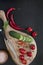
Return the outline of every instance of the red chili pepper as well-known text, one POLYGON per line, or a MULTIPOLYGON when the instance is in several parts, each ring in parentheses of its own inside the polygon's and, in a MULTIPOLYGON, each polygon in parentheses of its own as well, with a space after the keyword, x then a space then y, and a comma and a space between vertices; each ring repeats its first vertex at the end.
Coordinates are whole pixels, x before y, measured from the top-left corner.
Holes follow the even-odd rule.
POLYGON ((16 9, 14 8, 10 8, 7 12, 7 19, 9 14, 9 13, 14 10, 16 9))
POLYGON ((20 26, 18 26, 15 22, 13 18, 13 14, 12 14, 10 19, 11 19, 13 25, 20 28, 20 26))
MULTIPOLYGON (((20 26, 17 26, 13 18, 13 13, 10 18, 10 26, 15 29, 18 30, 23 30, 25 29, 18 27, 20 26)), ((15 10, 15 8, 10 8, 7 13, 7 17, 9 20, 9 16, 8 16, 11 11, 15 10)))
POLYGON ((19 30, 23 30, 25 29, 18 27, 20 26, 17 26, 13 19, 13 15, 12 13, 10 20, 11 18, 10 24, 14 29, 19 30))
POLYGON ((21 26, 18 26, 15 22, 13 18, 13 14, 12 14, 10 19, 11 19, 13 25, 19 27, 21 26))
POLYGON ((17 26, 13 18, 13 14, 12 14, 10 19, 11 19, 13 25, 16 26, 17 26))
POLYGON ((23 28, 19 28, 19 27, 13 25, 12 21, 10 21, 10 26, 14 29, 19 30, 23 30, 23 28))

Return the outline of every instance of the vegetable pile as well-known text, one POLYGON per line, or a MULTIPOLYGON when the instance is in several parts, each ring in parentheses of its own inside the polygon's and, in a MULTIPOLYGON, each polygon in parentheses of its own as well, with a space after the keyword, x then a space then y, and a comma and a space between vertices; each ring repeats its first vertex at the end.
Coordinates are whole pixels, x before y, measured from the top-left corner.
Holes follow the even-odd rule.
POLYGON ((32 36, 35 37, 37 36, 37 32, 33 31, 34 30, 30 27, 24 28, 26 29, 22 28, 15 23, 13 15, 14 16, 12 13, 11 15, 9 14, 11 13, 11 12, 17 10, 14 8, 10 8, 7 12, 6 14, 7 18, 9 21, 10 26, 14 29, 19 30, 25 30, 29 32, 29 34, 30 32, 32 36), (10 15, 10 17, 8 16, 10 15))

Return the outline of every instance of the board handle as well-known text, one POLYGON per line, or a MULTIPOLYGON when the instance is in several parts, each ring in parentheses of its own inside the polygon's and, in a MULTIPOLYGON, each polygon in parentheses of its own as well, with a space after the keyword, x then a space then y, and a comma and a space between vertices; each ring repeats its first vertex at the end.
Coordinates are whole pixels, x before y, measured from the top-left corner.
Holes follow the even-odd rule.
POLYGON ((5 17, 5 12, 2 10, 0 10, 0 19, 4 22, 8 21, 7 20, 6 15, 5 17))

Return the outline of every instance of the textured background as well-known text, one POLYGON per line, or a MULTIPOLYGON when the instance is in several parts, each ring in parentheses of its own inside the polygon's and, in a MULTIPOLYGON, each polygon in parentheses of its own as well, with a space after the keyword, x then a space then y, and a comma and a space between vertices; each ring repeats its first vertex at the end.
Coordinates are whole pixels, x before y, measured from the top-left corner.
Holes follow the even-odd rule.
MULTIPOLYGON (((38 34, 38 35, 36 39, 35 39, 37 43, 38 51, 37 55, 35 59, 30 65, 43 65, 43 1, 42 0, 38 1, 39 0, 34 1, 36 0, 33 1, 29 0, 31 1, 27 0, 6 0, 8 1, 4 0, 0 0, 0 9, 4 10, 5 12, 11 7, 15 7, 16 8, 15 15, 15 19, 16 23, 22 27, 24 27, 24 28, 28 26, 30 26, 39 33, 38 34)), ((8 52, 7 50, 5 45, 4 42, 1 32, 0 34, 0 50, 3 49, 4 49, 8 52)), ((9 54, 10 53, 8 53, 9 57, 8 61, 4 64, 2 65, 17 65, 15 64, 14 63, 11 58, 9 54)), ((3 24, 1 18, 0 20, 0 27, 1 29, 3 24)))

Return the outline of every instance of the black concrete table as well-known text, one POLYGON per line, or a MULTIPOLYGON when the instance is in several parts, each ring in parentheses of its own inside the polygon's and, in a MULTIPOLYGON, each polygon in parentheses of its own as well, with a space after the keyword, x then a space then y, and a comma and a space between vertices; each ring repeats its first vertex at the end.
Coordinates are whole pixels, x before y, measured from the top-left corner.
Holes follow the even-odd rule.
MULTIPOLYGON (((19 25, 24 28, 30 26, 36 31, 38 32, 38 35, 36 39, 35 37, 36 43, 37 41, 38 52, 36 57, 32 63, 29 65, 43 65, 43 1, 40 0, 39 2, 38 0, 36 1, 22 0, 6 0, 8 1, 4 0, 0 0, 0 11, 1 9, 4 10, 6 12, 9 8, 14 7, 16 8, 16 10, 14 14, 15 14, 15 22, 19 25)), ((2 34, 0 32, 0 50, 3 49, 7 51, 8 52, 6 48, 3 38, 2 34)), ((9 53, 8 53, 9 57, 8 61, 4 64, 2 65, 17 65, 15 64, 14 64, 13 60, 11 58, 9 53)), ((0 28, 2 28, 3 23, 1 19, 0 22, 0 28)))

